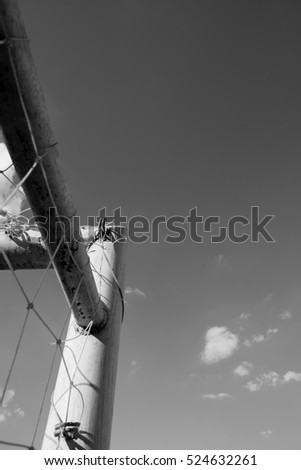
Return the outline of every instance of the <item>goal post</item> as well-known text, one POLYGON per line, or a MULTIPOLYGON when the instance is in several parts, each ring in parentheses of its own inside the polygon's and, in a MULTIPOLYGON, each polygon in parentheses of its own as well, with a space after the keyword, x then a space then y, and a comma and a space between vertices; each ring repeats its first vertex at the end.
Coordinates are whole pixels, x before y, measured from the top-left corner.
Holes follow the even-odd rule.
POLYGON ((75 216, 76 212, 61 168, 58 149, 50 124, 43 94, 41 89, 18 6, 17 0, 0 0, 0 125, 15 169, 34 216, 38 240, 20 239, 0 230, 0 269, 39 269, 48 267, 52 263, 68 300, 72 312, 66 340, 57 343, 62 353, 61 361, 43 442, 43 449, 109 449, 119 346, 120 330, 124 312, 123 288, 126 251, 126 229, 101 222, 101 227, 94 227, 88 238, 84 236, 75 216))
POLYGON ((126 244, 122 236, 121 241, 114 242, 110 241, 96 242, 92 245, 89 255, 94 277, 99 294, 103 300, 108 311, 108 321, 104 327, 81 329, 77 326, 72 314, 70 321, 54 392, 52 396, 50 412, 43 442, 42 449, 109 449, 113 415, 113 409, 118 359, 120 330, 124 309, 124 304, 122 294, 126 253, 126 244))

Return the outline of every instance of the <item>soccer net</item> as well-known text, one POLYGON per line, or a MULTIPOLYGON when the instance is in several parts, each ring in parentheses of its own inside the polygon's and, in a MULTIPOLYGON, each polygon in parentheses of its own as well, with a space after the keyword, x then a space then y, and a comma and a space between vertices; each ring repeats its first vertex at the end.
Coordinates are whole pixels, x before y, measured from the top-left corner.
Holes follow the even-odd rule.
POLYGON ((101 219, 92 227, 81 227, 61 170, 57 144, 51 131, 46 108, 38 82, 22 21, 15 1, 0 0, 3 15, 0 24, 0 124, 2 129, 0 147, 0 226, 1 316, 0 341, 1 348, 0 369, 0 425, 0 443, 2 448, 40 448, 50 403, 50 410, 42 446, 48 449, 93 449, 109 447, 119 340, 119 331, 124 312, 122 286, 125 252, 125 230, 101 219), (60 362, 58 377, 54 376, 60 362))

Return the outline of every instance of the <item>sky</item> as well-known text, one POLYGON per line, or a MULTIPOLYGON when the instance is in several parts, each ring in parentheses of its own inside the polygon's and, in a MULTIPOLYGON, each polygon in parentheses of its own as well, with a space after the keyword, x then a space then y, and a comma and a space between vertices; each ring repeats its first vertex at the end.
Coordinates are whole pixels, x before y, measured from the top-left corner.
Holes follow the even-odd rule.
MULTIPOLYGON (((301 415, 299 400, 301 388, 300 344, 301 320, 300 316, 301 300, 300 218, 297 209, 300 187, 301 62, 300 3, 294 1, 184 0, 87 0, 21 0, 20 5, 60 152, 63 167, 82 226, 104 206, 110 216, 118 206, 128 218, 143 216, 151 222, 158 216, 187 216, 194 207, 202 218, 220 217, 220 226, 226 226, 232 217, 241 216, 250 219, 251 207, 259 207, 260 220, 269 215, 274 216, 266 227, 273 241, 268 242, 263 236, 240 243, 227 239, 219 244, 211 240, 218 235, 218 223, 208 233, 198 223, 198 234, 203 236, 203 243, 192 240, 185 223, 186 239, 179 243, 166 243, 165 236, 169 230, 161 224, 158 242, 129 243, 126 271, 126 308, 121 337, 111 449, 300 449, 301 415)), ((51 361, 51 338, 36 318, 30 317, 0 417, 0 439, 27 443, 34 429, 51 361)), ((26 303, 11 274, 0 271, 1 295, 0 345, 0 388, 4 383, 26 312, 26 303)), ((48 273, 37 300, 37 308, 55 331, 59 332, 69 310, 54 273, 48 273)), ((18 273, 27 292, 33 293, 41 276, 40 270, 18 273)), ((37 448, 41 443, 49 404, 48 396, 37 436, 37 448)), ((236 235, 250 234, 250 226, 236 225, 236 235)))

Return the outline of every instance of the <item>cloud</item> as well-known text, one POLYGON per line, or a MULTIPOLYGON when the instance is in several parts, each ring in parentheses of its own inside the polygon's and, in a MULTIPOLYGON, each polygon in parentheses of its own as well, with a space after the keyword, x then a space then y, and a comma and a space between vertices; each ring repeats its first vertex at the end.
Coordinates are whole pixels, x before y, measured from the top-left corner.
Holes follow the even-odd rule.
POLYGON ((16 407, 14 410, 14 414, 15 414, 21 417, 24 417, 25 413, 20 407, 16 407))
POLYGON ((265 341, 265 336, 262 334, 254 334, 251 339, 251 343, 260 343, 265 341))
POLYGON ((281 378, 277 372, 272 371, 267 373, 262 374, 253 381, 249 381, 244 387, 245 388, 252 392, 258 391, 264 388, 275 387, 283 385, 291 381, 301 382, 301 373, 297 372, 289 371, 281 378))
POLYGON ((246 376, 250 374, 250 369, 252 368, 252 364, 248 362, 245 361, 243 362, 235 368, 233 372, 234 374, 239 376, 242 377, 246 376))
POLYGON ((275 329, 268 329, 266 333, 267 334, 253 334, 250 339, 248 339, 244 340, 243 344, 247 347, 252 347, 252 345, 257 344, 259 344, 267 341, 273 337, 273 336, 279 332, 278 328, 273 328, 275 329))
POLYGON ((230 394, 221 392, 222 393, 215 394, 209 393, 211 394, 202 394, 202 398, 206 399, 215 400, 221 400, 223 399, 233 397, 230 394))
POLYGON ((264 298, 264 302, 268 302, 274 297, 274 293, 271 293, 267 294, 268 295, 264 298))
POLYGON ((267 341, 273 336, 278 333, 279 330, 276 328, 272 329, 268 329, 265 335, 261 334, 255 335, 253 335, 251 340, 255 343, 259 343, 267 341))
POLYGON ((272 430, 264 430, 260 432, 259 435, 264 438, 269 438, 271 436, 272 432, 272 430))
POLYGON ((230 331, 225 327, 211 327, 207 332, 205 336, 206 343, 204 348, 200 356, 201 361, 208 365, 211 364, 216 363, 231 356, 238 347, 239 341, 238 336, 230 331))
MULTIPOLYGON (((0 408, 0 423, 6 421, 14 415, 21 417, 23 417, 25 413, 24 412, 18 405, 12 406, 15 395, 15 390, 10 389, 6 391, 2 404, 0 408)), ((0 388, 0 397, 2 397, 3 389, 4 388, 0 388)))
POLYGON ((134 288, 133 288, 129 286, 125 288, 125 294, 127 295, 131 295, 131 294, 135 295, 146 298, 146 294, 142 291, 136 287, 134 288))
POLYGON ((292 317, 292 313, 288 311, 286 311, 284 312, 279 314, 279 317, 284 320, 287 319, 293 318, 292 317))
POLYGON ((140 368, 140 367, 137 362, 136 360, 132 360, 130 364, 129 373, 131 375, 135 375, 137 373, 140 368))
POLYGON ((242 313, 239 317, 240 320, 244 320, 248 319, 251 315, 250 313, 242 313))
MULTIPOLYGON (((24 195, 23 197, 19 190, 5 205, 5 207, 2 206, 6 199, 12 191, 14 187, 13 181, 15 177, 15 170, 12 164, 11 159, 5 144, 0 141, 0 170, 4 171, 4 173, 0 175, 0 209, 7 211, 12 214, 19 214, 21 210, 22 204, 24 200, 24 195)), ((0 220, 4 220, 3 213, 0 212, 0 220)))
POLYGON ((280 384, 281 380, 278 373, 276 372, 270 371, 272 372, 265 373, 256 378, 254 382, 250 381, 243 387, 245 388, 252 392, 257 391, 258 391, 262 388, 267 387, 275 387, 280 384))
POLYGON ((279 332, 278 328, 273 328, 275 329, 268 329, 267 332, 266 336, 267 338, 268 339, 279 332))
POLYGON ((284 376, 284 381, 286 382, 295 381, 300 382, 301 380, 301 373, 290 371, 288 371, 284 376))
POLYGON ((248 322, 247 321, 251 316, 251 314, 249 313, 241 313, 238 318, 239 327, 239 331, 244 331, 248 322))
POLYGON ((259 391, 261 387, 260 386, 259 384, 253 382, 249 382, 243 387, 245 388, 251 392, 259 391))
MULTIPOLYGON (((4 396, 2 404, 2 407, 6 408, 9 403, 11 402, 15 395, 15 390, 6 390, 5 396, 4 396)), ((2 398, 3 389, 2 387, 0 390, 0 395, 2 398)))

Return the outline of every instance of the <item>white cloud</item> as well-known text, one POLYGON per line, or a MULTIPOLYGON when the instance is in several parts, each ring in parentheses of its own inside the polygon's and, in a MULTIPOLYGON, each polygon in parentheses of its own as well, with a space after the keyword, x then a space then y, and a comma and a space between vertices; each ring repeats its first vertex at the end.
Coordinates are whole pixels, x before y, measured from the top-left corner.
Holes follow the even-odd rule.
POLYGON ((273 328, 275 329, 268 329, 266 333, 267 334, 253 334, 250 339, 245 339, 243 343, 245 346, 250 348, 251 346, 255 344, 259 344, 267 341, 273 337, 271 336, 273 336, 279 332, 278 328, 273 328))
POLYGON ((264 430, 260 432, 259 435, 264 438, 269 438, 271 436, 272 432, 272 430, 264 430))
POLYGON ((241 377, 242 377, 246 376, 250 374, 250 369, 252 368, 252 364, 248 362, 244 361, 234 369, 233 373, 241 377))
POLYGON ((243 387, 245 388, 252 392, 257 391, 261 390, 260 389, 260 385, 257 384, 253 382, 249 382, 243 387))
MULTIPOLYGON (((15 177, 15 171, 13 166, 9 167, 12 163, 9 153, 4 143, 0 142, 0 170, 7 170, 4 174, 0 175, 0 209, 7 211, 12 214, 16 214, 20 213, 21 208, 24 198, 19 191, 10 199, 4 207, 1 207, 9 195, 12 191, 14 187, 12 183, 15 177)), ((0 219, 5 220, 3 217, 4 214, 0 212, 0 219)))
MULTIPOLYGON (((9 389, 10 390, 6 390, 2 405, 0 408, 0 422, 5 422, 9 418, 15 415, 20 416, 18 417, 23 417, 25 413, 24 412, 18 405, 12 406, 14 397, 15 397, 15 390, 9 389)), ((4 388, 0 388, 0 397, 2 397, 3 389, 4 388)))
POLYGON ((238 347, 239 341, 238 336, 230 331, 225 327, 211 327, 207 332, 205 336, 206 343, 204 348, 200 356, 202 362, 207 364, 211 364, 216 363, 231 356, 238 347))
POLYGON ((272 371, 267 373, 262 374, 253 381, 249 381, 244 387, 245 388, 252 392, 261 390, 262 388, 275 387, 283 385, 291 381, 301 382, 301 373, 297 372, 289 371, 281 378, 277 372, 272 371))
MULTIPOLYGON (((6 408, 8 404, 9 404, 14 397, 15 395, 15 390, 9 389, 11 390, 6 390, 6 391, 5 395, 3 399, 2 406, 4 408, 6 408)), ((2 397, 3 389, 2 387, 0 390, 0 397, 2 397)))
POLYGON ((290 311, 286 311, 280 314, 279 315, 280 318, 283 319, 283 320, 292 318, 292 313, 290 311))
POLYGON ((253 336, 252 334, 251 342, 255 343, 259 343, 264 342, 266 338, 265 337, 263 334, 254 334, 253 336))
POLYGON ((260 343, 266 341, 267 341, 273 336, 278 333, 279 330, 276 328, 272 329, 268 329, 265 335, 261 334, 257 335, 253 335, 252 337, 252 341, 256 343, 260 343))
POLYGON ((20 407, 16 407, 13 412, 15 412, 13 413, 21 417, 24 417, 25 413, 20 407))
POLYGON ((230 398, 231 396, 230 394, 221 392, 222 393, 214 394, 213 393, 207 394, 202 394, 202 398, 206 399, 217 400, 221 400, 226 398, 230 398))
POLYGON ((259 391, 261 388, 266 387, 275 387, 281 383, 281 380, 278 373, 271 371, 272 372, 265 373, 256 378, 254 382, 251 381, 247 383, 244 387, 245 388, 252 392, 255 391, 259 391))
POLYGON ((267 332, 267 339, 268 339, 272 336, 278 333, 279 332, 278 328, 273 328, 275 329, 268 329, 267 332))
POLYGON ((125 294, 127 295, 131 295, 131 294, 135 295, 146 298, 146 294, 142 291, 136 287, 134 288, 133 288, 129 286, 125 288, 125 294))
POLYGON ((295 381, 300 382, 301 380, 301 373, 290 371, 288 371, 284 376, 284 381, 286 382, 295 381))

